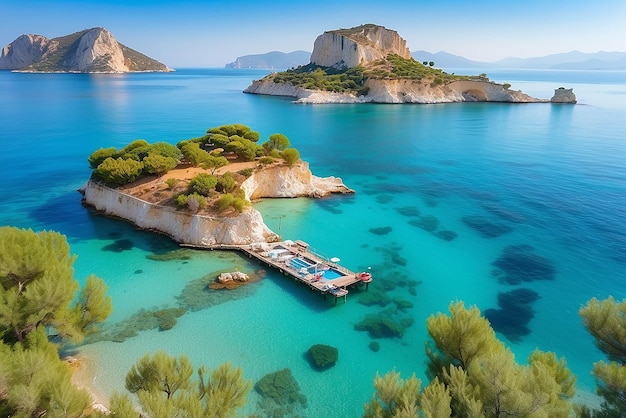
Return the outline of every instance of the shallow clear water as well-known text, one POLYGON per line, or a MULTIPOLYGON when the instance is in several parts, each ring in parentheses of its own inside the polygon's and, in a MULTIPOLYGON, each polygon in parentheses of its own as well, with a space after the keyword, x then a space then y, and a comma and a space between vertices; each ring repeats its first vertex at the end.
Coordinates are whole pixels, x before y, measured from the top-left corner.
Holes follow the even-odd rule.
MULTIPOLYGON (((580 104, 576 106, 542 104, 350 105, 293 105, 289 99, 241 94, 250 81, 265 74, 259 71, 197 69, 165 74, 93 75, 65 74, 34 75, 0 72, 1 178, 0 224, 61 231, 76 255, 76 278, 82 281, 91 272, 106 280, 116 309, 107 323, 114 326, 139 311, 178 307, 186 286, 224 269, 254 273, 262 266, 234 253, 193 251, 182 259, 159 261, 146 257, 178 248, 163 236, 136 230, 128 223, 99 216, 82 207, 77 190, 89 178, 88 155, 99 147, 122 146, 134 139, 175 142, 203 134, 209 127, 240 122, 260 131, 263 141, 276 131, 287 135, 317 176, 339 175, 356 194, 322 199, 267 199, 255 204, 269 226, 286 239, 302 239, 327 257, 339 256, 342 265, 356 271, 370 268, 375 280, 368 291, 351 291, 345 304, 326 300, 271 270, 259 281, 238 290, 216 293, 205 309, 188 310, 169 331, 147 330, 122 342, 103 341, 84 345, 78 350, 98 362, 95 384, 106 394, 122 388, 125 374, 139 357, 158 349, 189 356, 195 364, 213 367, 227 360, 244 369, 245 376, 254 380, 288 366, 309 401, 303 416, 358 416, 371 396, 373 376, 393 369, 424 378, 425 320, 433 313, 446 310, 450 301, 463 300, 487 313, 521 362, 536 347, 565 356, 584 390, 594 390, 590 369, 602 356, 582 326, 577 311, 591 296, 626 298, 626 141, 622 133, 626 131, 626 74, 613 72, 489 71, 490 78, 539 97, 551 97, 554 87, 573 87, 580 104), (369 315, 384 312, 399 322, 414 320, 401 338, 373 338, 354 326, 369 315), (339 361, 335 367, 322 373, 311 369, 304 353, 317 342, 339 348, 339 361), (520 289, 535 292, 538 299, 524 306, 512 305, 504 293, 520 289), (385 307, 360 303, 379 293, 385 307), (368 348, 372 340, 381 344, 378 353, 368 348), (534 271, 541 280, 527 281, 534 271)), ((249 410, 255 410, 259 398, 253 391, 249 397, 249 410)))

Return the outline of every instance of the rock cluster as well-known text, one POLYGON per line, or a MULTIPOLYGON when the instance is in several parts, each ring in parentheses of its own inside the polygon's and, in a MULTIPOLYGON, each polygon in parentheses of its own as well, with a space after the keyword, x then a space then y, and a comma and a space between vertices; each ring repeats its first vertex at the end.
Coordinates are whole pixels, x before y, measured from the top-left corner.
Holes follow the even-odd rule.
POLYGON ((99 72, 112 73, 136 71, 171 71, 167 66, 119 43, 108 30, 101 28, 92 28, 66 36, 52 39, 39 35, 23 35, 4 47, 0 55, 0 69, 40 72, 99 72))
POLYGON ((218 275, 217 280, 218 282, 223 284, 225 283, 234 281, 239 282, 246 282, 249 280, 249 276, 247 274, 237 271, 233 272, 228 272, 222 273, 218 275))

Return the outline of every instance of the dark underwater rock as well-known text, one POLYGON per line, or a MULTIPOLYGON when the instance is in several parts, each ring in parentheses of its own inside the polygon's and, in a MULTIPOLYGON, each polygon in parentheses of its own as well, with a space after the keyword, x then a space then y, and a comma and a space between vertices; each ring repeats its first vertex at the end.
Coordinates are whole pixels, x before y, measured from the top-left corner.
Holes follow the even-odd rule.
POLYGON ((338 359, 338 349, 334 347, 327 345, 321 344, 317 344, 310 347, 308 351, 309 358, 312 365, 314 369, 319 370, 325 370, 334 366, 338 359))
POLYGON ((156 261, 174 261, 176 260, 181 261, 190 260, 193 254, 193 250, 184 248, 178 249, 161 253, 150 254, 145 257, 149 259, 156 261))
POLYGON ((434 216, 430 215, 426 215, 418 218, 419 219, 412 220, 408 222, 410 225, 418 227, 426 231, 431 232, 435 232, 439 225, 439 219, 434 216))
POLYGON ((391 302, 391 298, 387 295, 385 291, 377 286, 371 286, 368 291, 361 294, 359 296, 358 302, 363 305, 367 306, 371 306, 378 305, 382 307, 386 306, 391 302))
POLYGON ((493 272, 500 282, 515 285, 519 284, 524 281, 528 282, 538 280, 553 280, 556 274, 555 269, 551 261, 544 257, 534 253, 533 247, 528 245, 515 245, 506 247, 503 251, 502 255, 495 261, 491 263, 499 269, 493 272))
POLYGON ((414 319, 410 317, 399 317, 395 314, 395 310, 388 310, 390 309, 375 314, 367 315, 354 326, 355 330, 368 332, 371 338, 402 338, 407 328, 413 325, 414 319))
POLYGON ((411 217, 416 217, 420 216, 420 211, 418 207, 416 206, 404 206, 406 207, 400 207, 396 208, 397 212, 404 216, 411 217))
POLYGON ((475 230, 482 236, 486 238, 495 238, 510 232, 513 231, 513 228, 505 224, 490 221, 487 217, 481 216, 466 216, 462 218, 464 223, 470 227, 475 230))
POLYGON ((376 201, 381 204, 385 204, 388 203, 393 200, 393 196, 392 195, 388 195, 384 194, 382 195, 377 195, 376 197, 376 201))
POLYGON ((375 341, 371 341, 368 346, 369 349, 373 352, 377 352, 380 350, 380 346, 379 342, 375 341))
POLYGON ((412 302, 402 298, 398 297, 393 299, 393 301, 396 305, 399 310, 404 310, 408 309, 413 308, 414 304, 412 302))
POLYGON ((534 316, 534 311, 531 306, 539 297, 538 293, 530 289, 521 288, 506 292, 500 292, 498 295, 498 301, 499 309, 487 309, 484 313, 494 330, 504 335, 512 342, 519 342, 523 336, 528 335, 532 330, 527 326, 534 316))
POLYGON ((279 405, 298 404, 306 406, 307 402, 306 397, 300 391, 299 385, 293 376, 289 367, 275 372, 267 374, 260 379, 254 386, 255 390, 264 398, 269 398, 279 405))
POLYGON ((486 204, 482 207, 492 214, 506 221, 518 223, 521 223, 525 221, 525 217, 521 214, 505 208, 492 204, 486 204))
POLYGON ((442 239, 446 241, 451 241, 455 239, 458 235, 456 232, 449 230, 442 230, 436 232, 435 235, 442 239))
POLYGON ((103 248, 104 251, 108 251, 113 252, 120 253, 124 251, 131 250, 134 246, 133 242, 131 240, 127 239, 118 239, 112 243, 105 246, 103 248))
POLYGON ((376 235, 385 235, 391 232, 392 231, 392 227, 390 226, 384 226, 386 227, 382 227, 370 228, 369 231, 370 232, 376 235))

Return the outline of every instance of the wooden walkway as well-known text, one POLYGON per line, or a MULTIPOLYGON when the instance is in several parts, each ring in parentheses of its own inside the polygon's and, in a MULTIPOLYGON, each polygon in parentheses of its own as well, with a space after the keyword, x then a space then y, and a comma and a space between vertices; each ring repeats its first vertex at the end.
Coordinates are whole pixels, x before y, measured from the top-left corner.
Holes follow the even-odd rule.
POLYGON ((254 258, 267 265, 320 293, 325 297, 329 294, 335 298, 335 305, 339 298, 343 298, 345 304, 348 292, 348 287, 364 284, 367 289, 372 280, 371 276, 368 272, 358 273, 349 270, 311 251, 308 245, 301 241, 286 240, 281 242, 273 243, 260 243, 245 245, 228 245, 222 244, 207 246, 199 246, 182 244, 182 246, 193 248, 215 250, 231 250, 242 251, 250 258, 254 258))

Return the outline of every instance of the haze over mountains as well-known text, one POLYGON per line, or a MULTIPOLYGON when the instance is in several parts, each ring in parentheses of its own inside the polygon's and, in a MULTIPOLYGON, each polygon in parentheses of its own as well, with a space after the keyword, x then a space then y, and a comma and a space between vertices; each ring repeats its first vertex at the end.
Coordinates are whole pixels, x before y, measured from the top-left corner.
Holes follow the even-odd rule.
MULTIPOLYGON (((609 52, 585 53, 578 51, 573 51, 566 53, 553 54, 541 57, 523 58, 510 57, 494 62, 483 62, 471 60, 467 58, 442 51, 435 53, 420 50, 410 53, 418 62, 433 62, 437 68, 508 68, 531 69, 588 70, 626 70, 626 52, 609 52)), ((288 53, 274 51, 266 54, 247 55, 240 57, 234 62, 226 64, 226 68, 250 68, 282 70, 308 64, 310 60, 311 52, 299 51, 288 53)))

